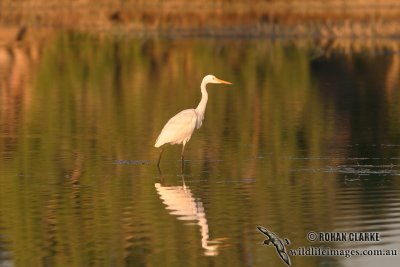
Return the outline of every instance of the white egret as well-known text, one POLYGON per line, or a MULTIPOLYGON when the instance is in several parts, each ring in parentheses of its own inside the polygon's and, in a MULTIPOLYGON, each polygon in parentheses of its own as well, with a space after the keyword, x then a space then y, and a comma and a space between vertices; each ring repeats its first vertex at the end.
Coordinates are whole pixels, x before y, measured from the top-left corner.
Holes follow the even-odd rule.
MULTIPOLYGON (((198 129, 201 127, 208 99, 208 94, 206 88, 207 83, 226 84, 233 84, 231 83, 217 78, 213 75, 208 75, 203 78, 201 85, 201 89, 202 97, 200 102, 195 109, 187 109, 180 112, 173 117, 166 123, 156 141, 154 146, 157 148, 167 143, 172 144, 183 144, 181 155, 182 166, 183 166, 184 158, 183 154, 186 143, 189 141, 195 128, 198 129)), ((157 166, 159 167, 160 162, 163 151, 162 148, 158 161, 157 166)))

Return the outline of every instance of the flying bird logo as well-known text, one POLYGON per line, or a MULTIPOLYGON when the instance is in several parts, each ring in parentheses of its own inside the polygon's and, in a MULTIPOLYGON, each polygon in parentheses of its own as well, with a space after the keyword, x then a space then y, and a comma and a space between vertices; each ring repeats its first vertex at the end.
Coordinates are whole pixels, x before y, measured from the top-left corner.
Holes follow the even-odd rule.
POLYGON ((283 240, 276 235, 276 234, 261 226, 257 226, 257 228, 260 232, 268 237, 269 238, 265 240, 264 239, 263 244, 268 245, 274 245, 278 254, 285 263, 289 266, 291 266, 291 261, 286 249, 285 244, 290 246, 290 240, 286 238, 283 240))

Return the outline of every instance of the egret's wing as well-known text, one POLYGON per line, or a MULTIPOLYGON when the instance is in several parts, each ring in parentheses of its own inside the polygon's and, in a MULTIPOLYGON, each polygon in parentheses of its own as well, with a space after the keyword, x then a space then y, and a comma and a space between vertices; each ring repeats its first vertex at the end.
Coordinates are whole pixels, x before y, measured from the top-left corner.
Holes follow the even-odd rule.
POLYGON ((166 143, 178 144, 189 141, 190 138, 195 128, 197 119, 197 115, 194 109, 188 109, 184 110, 177 114, 168 121, 162 130, 156 142, 155 147, 158 147, 166 143))
POLYGON ((202 126, 202 122, 204 118, 204 115, 202 114, 198 114, 197 120, 196 123, 196 129, 198 129, 202 126))

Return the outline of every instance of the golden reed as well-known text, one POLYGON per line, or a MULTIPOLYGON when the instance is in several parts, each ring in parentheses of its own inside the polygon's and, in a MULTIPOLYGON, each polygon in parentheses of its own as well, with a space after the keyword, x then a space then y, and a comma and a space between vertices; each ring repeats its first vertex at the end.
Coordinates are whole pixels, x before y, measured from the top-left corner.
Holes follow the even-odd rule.
POLYGON ((259 36, 284 37, 326 37, 330 38, 341 37, 400 37, 400 2, 395 0, 349 0, 345 1, 331 0, 307 0, 297 1, 275 0, 268 1, 254 0, 246 0, 228 1, 224 0, 194 1, 175 0, 171 1, 140 1, 128 0, 122 1, 100 0, 80 0, 71 2, 64 0, 59 1, 51 0, 24 0, 20 1, 2 0, 0 4, 0 25, 22 25, 30 27, 47 27, 78 30, 88 32, 104 32, 122 34, 168 34, 193 36, 198 35, 259 36))

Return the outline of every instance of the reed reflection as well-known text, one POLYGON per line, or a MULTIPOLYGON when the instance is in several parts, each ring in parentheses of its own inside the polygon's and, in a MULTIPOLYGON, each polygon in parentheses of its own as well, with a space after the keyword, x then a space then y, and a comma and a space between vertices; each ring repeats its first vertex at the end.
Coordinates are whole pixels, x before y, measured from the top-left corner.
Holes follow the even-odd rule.
POLYGON ((198 198, 196 199, 193 195, 190 188, 185 184, 184 175, 181 175, 182 179, 182 186, 166 186, 159 183, 155 183, 155 187, 160 199, 166 206, 165 208, 169 214, 176 216, 178 220, 186 221, 189 226, 191 221, 195 221, 200 228, 201 240, 201 245, 204 250, 204 255, 209 256, 217 256, 219 253, 220 242, 218 239, 210 240, 209 227, 202 201, 198 198))

